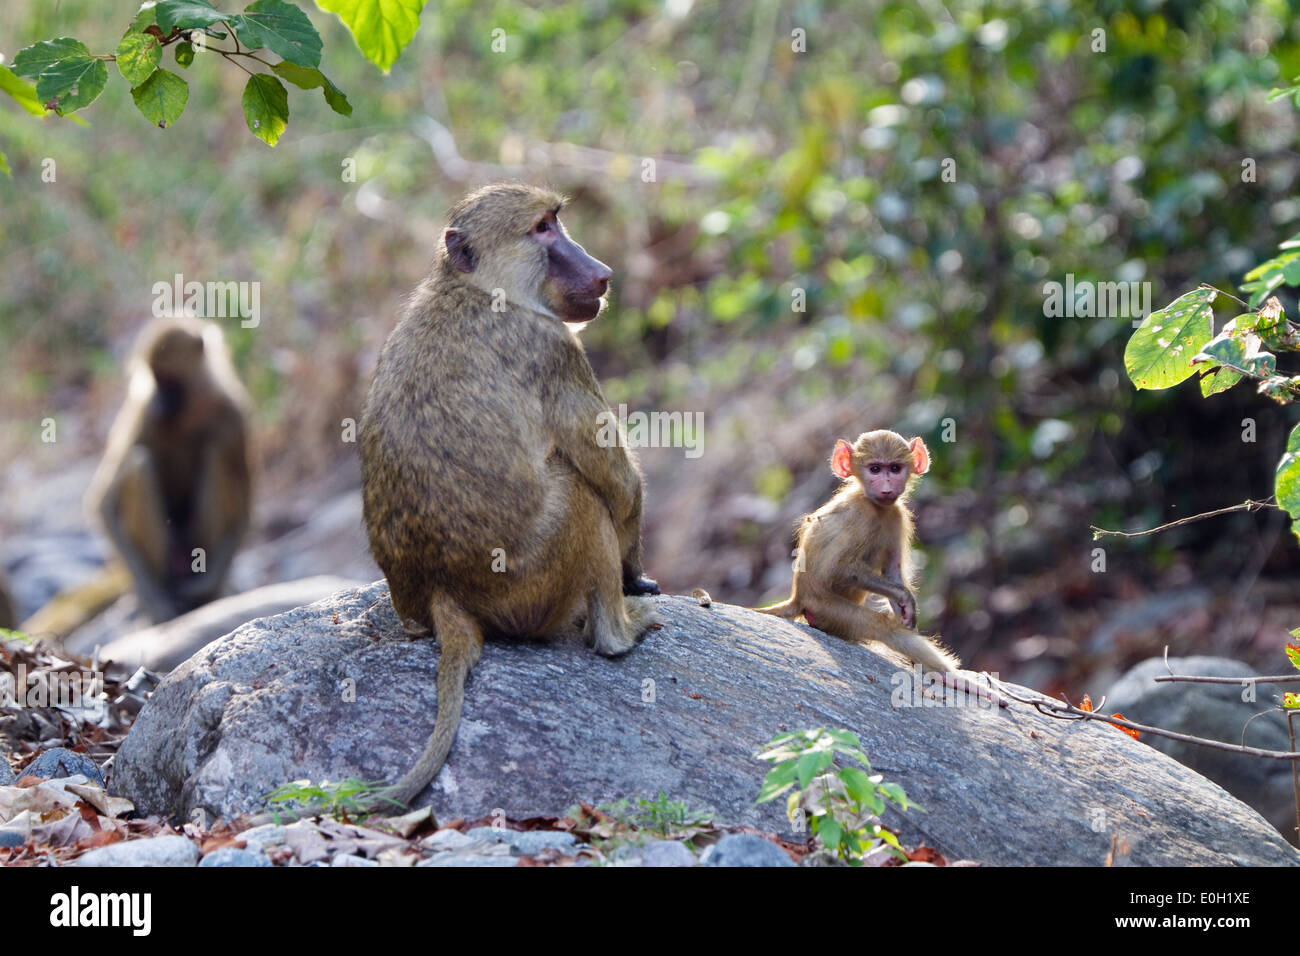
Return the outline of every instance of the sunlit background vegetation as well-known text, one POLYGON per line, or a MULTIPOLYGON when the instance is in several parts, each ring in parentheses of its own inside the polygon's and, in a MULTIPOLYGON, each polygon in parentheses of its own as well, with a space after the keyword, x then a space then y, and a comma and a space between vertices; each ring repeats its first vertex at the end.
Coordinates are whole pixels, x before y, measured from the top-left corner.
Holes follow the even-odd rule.
MULTIPOLYGON (((303 3, 325 40, 322 68, 350 97, 352 117, 334 115, 319 96, 293 95, 289 129, 273 150, 250 135, 238 106, 245 74, 203 57, 185 72, 191 96, 180 122, 163 131, 143 120, 120 81, 83 114, 88 125, 34 118, 0 101, 0 144, 14 171, 0 182, 0 439, 6 500, 39 495, 42 478, 96 457, 123 390, 119 362, 150 312, 152 284, 174 276, 260 282, 261 327, 226 330, 255 401, 262 476, 258 534, 268 537, 305 488, 355 484, 355 446, 340 442, 340 420, 357 417, 378 349, 432 256, 445 207, 481 181, 512 176, 553 184, 573 195, 568 228, 616 272, 610 310, 583 335, 612 404, 705 414, 703 455, 647 448, 647 569, 670 591, 706 586, 717 600, 745 604, 780 597, 789 580, 790 527, 834 488, 826 463, 833 441, 879 425, 926 437, 936 464, 918 491, 922 629, 937 629, 975 664, 1049 688, 1107 675, 1169 643, 1175 653, 1210 650, 1274 664, 1296 615, 1297 544, 1278 513, 1235 515, 1132 541, 1094 543, 1088 526, 1134 530, 1271 492, 1271 475, 1294 415, 1241 388, 1204 402, 1194 387, 1136 393, 1122 371, 1132 317, 1047 317, 1046 281, 1149 281, 1155 309, 1202 281, 1230 290, 1300 224, 1296 106, 1267 94, 1300 74, 1297 15, 1284 2, 978 3, 432 0, 415 39, 386 77, 363 59, 338 21, 303 3), (1111 627, 1122 608, 1190 587, 1211 592, 1203 613, 1111 627), (59 443, 38 440, 44 417, 60 422, 59 443), (1256 444, 1240 441, 1245 417, 1259 422, 1256 444), (56 161, 57 181, 41 181, 44 159, 56 161), (1106 573, 1094 572, 1096 546, 1106 547, 1106 573), (506 31, 506 51, 491 50, 494 29, 506 31), (1256 182, 1241 181, 1245 158, 1254 159, 1256 182)), ((10 0, 0 7, 0 54, 64 34, 111 51, 136 9, 133 0, 10 0)), ((40 534, 39 511, 0 508, 0 534, 40 534)))

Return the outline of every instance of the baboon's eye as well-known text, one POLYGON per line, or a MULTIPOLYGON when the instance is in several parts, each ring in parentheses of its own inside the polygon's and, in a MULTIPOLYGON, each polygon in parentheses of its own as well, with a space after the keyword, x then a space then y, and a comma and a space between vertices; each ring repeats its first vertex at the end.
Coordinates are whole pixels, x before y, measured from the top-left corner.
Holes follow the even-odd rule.
POLYGON ((535 227, 534 231, 539 234, 544 234, 550 230, 549 222, 545 219, 542 219, 535 227))

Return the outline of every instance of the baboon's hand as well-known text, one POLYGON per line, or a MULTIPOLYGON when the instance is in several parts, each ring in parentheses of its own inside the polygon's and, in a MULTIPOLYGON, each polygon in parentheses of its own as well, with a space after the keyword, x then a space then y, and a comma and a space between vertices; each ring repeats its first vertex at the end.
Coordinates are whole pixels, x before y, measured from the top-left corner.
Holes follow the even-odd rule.
POLYGON ((623 584, 623 594, 629 596, 652 595, 660 595, 660 589, 656 581, 642 574, 635 577, 625 577, 623 584))

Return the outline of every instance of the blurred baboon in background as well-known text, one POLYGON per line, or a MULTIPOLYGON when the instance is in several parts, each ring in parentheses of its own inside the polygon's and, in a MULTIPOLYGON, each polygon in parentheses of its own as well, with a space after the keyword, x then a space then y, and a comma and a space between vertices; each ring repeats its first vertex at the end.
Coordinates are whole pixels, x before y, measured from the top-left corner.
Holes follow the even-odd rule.
POLYGON ((220 330, 215 324, 191 318, 170 318, 151 323, 140 336, 128 369, 128 396, 111 429, 106 450, 87 495, 87 506, 101 521, 128 572, 143 611, 155 622, 164 621, 219 597, 237 547, 250 521, 251 485, 248 416, 250 401, 235 373, 220 330))

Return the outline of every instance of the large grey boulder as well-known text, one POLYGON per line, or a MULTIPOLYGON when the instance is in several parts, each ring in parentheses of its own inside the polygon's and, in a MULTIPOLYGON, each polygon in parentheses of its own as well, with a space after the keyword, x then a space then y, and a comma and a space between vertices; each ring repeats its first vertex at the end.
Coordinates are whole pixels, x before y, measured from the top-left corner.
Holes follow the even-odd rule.
MULTIPOLYGON (((187 659, 204 646, 249 621, 277 614, 323 599, 344 588, 356 586, 362 583, 330 575, 312 577, 269 585, 219 599, 161 624, 134 630, 103 645, 100 651, 100 660, 116 662, 132 669, 142 666, 154 671, 168 671, 187 659)), ((89 655, 104 635, 83 627, 65 642, 66 649, 89 655)))
MULTIPOLYGON (((754 758, 757 749, 776 733, 820 726, 848 728, 859 734, 875 768, 928 811, 885 815, 909 844, 925 842, 950 858, 1011 865, 1103 863, 1113 851, 1116 864, 1295 864, 1300 857, 1255 811, 1174 760, 1102 723, 1053 720, 1019 704, 1002 711, 975 706, 927 706, 903 684, 910 672, 864 647, 854 646, 810 628, 736 607, 665 596, 656 601, 662 626, 622 659, 607 660, 575 642, 549 646, 525 641, 489 643, 467 686, 464 718, 448 763, 418 804, 431 801, 439 818, 480 817, 500 810, 513 817, 561 813, 581 799, 598 803, 662 792, 726 823, 747 824, 793 836, 781 802, 753 805, 768 765, 754 758)), ((222 817, 262 808, 261 795, 293 779, 394 779, 414 762, 435 719, 437 642, 404 638, 382 581, 282 615, 246 624, 181 665, 160 685, 118 752, 110 785, 146 812, 187 816, 194 807, 222 817)))
MULTIPOLYGON (((1263 683, 1250 688, 1241 684, 1155 683, 1154 676, 1168 674, 1231 677, 1260 676, 1260 672, 1242 662, 1226 658, 1197 656, 1171 659, 1152 658, 1131 668, 1107 694, 1107 712, 1119 711, 1133 721, 1189 735, 1276 751, 1289 751, 1291 746, 1284 716, 1277 711, 1276 697, 1287 687, 1263 683)), ((1236 754, 1148 734, 1141 739, 1216 783, 1253 807, 1294 843, 1296 810, 1291 764, 1287 761, 1236 754)))

